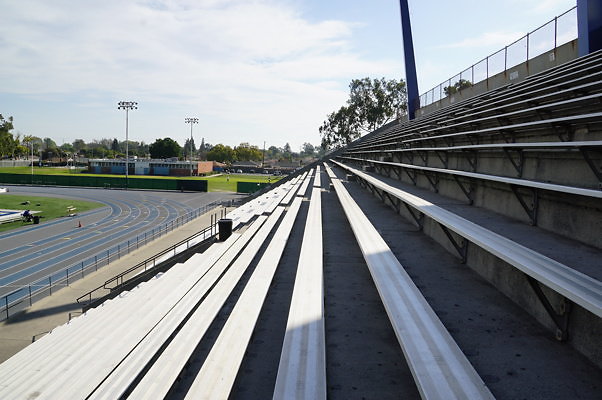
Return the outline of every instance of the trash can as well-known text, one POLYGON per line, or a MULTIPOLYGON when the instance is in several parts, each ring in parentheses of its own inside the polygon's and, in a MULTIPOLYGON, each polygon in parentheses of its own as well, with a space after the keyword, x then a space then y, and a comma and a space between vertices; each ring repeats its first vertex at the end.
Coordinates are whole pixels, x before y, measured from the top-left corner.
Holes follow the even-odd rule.
POLYGON ((223 218, 218 221, 219 237, 219 241, 225 241, 231 236, 233 223, 232 219, 224 218, 223 218))
POLYGON ((39 224, 39 221, 40 217, 36 215, 37 216, 33 216, 33 224, 39 224))

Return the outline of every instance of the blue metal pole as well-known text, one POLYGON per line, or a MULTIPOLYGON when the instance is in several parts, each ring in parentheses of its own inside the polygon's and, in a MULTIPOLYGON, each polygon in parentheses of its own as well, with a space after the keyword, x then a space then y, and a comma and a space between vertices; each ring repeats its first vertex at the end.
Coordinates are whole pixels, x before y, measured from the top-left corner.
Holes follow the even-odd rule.
POLYGON ((583 56, 602 49, 602 2, 599 0, 577 0, 578 37, 578 55, 583 56))
POLYGON ((402 27, 403 44, 405 65, 408 100, 408 111, 409 119, 411 120, 415 118, 415 112, 419 107, 419 97, 415 62, 409 14, 409 9, 407 0, 400 0, 401 23, 402 27))

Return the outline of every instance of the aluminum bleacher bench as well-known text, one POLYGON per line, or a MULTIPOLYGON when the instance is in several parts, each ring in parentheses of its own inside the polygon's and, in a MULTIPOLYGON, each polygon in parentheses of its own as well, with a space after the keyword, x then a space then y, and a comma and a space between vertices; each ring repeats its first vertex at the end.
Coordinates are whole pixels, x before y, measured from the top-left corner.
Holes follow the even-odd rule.
MULTIPOLYGON (((231 260, 224 264, 220 271, 221 275, 196 309, 189 316, 186 322, 148 369, 132 393, 128 398, 145 398, 149 399, 162 398, 168 392, 225 302, 273 228, 284 210, 280 205, 269 217, 263 215, 259 216, 251 226, 261 226, 257 231, 250 234, 251 238, 241 253, 227 270, 224 269, 230 264, 231 260)), ((118 398, 120 393, 108 386, 106 394, 98 398, 118 398)), ((129 384, 124 385, 120 383, 115 387, 128 387, 129 384)), ((248 229, 243 235, 247 235, 248 229)))
POLYGON ((411 371, 422 399, 493 399, 494 397, 427 302, 388 246, 333 172, 327 165, 326 169, 358 243, 411 371))
POLYGON ((513 118, 522 117, 544 111, 554 112, 556 117, 563 115, 559 111, 564 107, 572 107, 573 111, 576 107, 579 110, 588 103, 593 104, 599 109, 599 104, 602 97, 602 92, 588 95, 536 106, 532 107, 524 107, 518 110, 504 113, 498 113, 488 116, 480 116, 478 113, 466 115, 466 120, 436 127, 436 128, 417 131, 398 137, 399 138, 409 137, 414 135, 433 136, 440 132, 448 131, 467 126, 493 122, 493 125, 500 125, 499 120, 505 120, 509 121, 513 118))
MULTIPOLYGON (((301 203, 301 198, 297 197, 293 202, 252 276, 219 336, 188 394, 191 398, 227 398, 258 315, 274 272, 301 203), (206 385, 207 380, 212 382, 220 381, 220 385, 206 385)), ((198 325, 204 323, 199 317, 191 320, 193 324, 184 327, 185 332, 179 334, 135 388, 128 398, 154 398, 167 392, 190 356, 195 346, 190 344, 201 339, 192 339, 192 334, 196 338, 199 332, 204 332, 198 325)), ((275 221, 277 216, 270 217, 275 221)), ((283 207, 279 207, 280 213, 283 207)))
POLYGON ((326 378, 323 285, 322 233, 320 173, 318 168, 312 191, 311 199, 300 252, 292 298, 273 397, 274 400, 300 399, 312 400, 326 399, 327 395, 326 378))
POLYGON ((510 185, 536 189, 548 190, 554 192, 563 193, 594 198, 602 198, 602 191, 598 190, 575 187, 534 181, 487 174, 476 173, 465 171, 421 166, 410 164, 391 162, 386 162, 348 157, 340 157, 344 159, 380 165, 394 166, 397 167, 459 176, 496 182, 503 183, 510 185))
POLYGON ((547 119, 528 122, 475 130, 465 131, 425 137, 405 140, 400 142, 407 144, 443 139, 449 142, 455 138, 465 136, 469 139, 472 138, 479 138, 487 134, 491 134, 503 132, 516 132, 540 129, 546 126, 563 125, 585 123, 602 119, 602 112, 595 112, 586 114, 547 119))
MULTIPOLYGON (((197 326, 190 322, 194 321, 208 327, 214 316, 210 311, 219 311, 214 308, 207 310, 206 304, 216 298, 225 300, 229 294, 227 288, 222 291, 224 284, 222 276, 232 261, 238 256, 235 262, 236 265, 242 265, 254 248, 249 244, 256 240, 257 233, 266 229, 265 222, 269 217, 259 216, 249 227, 216 261, 203 277, 188 292, 183 295, 182 299, 158 325, 147 336, 115 370, 95 391, 90 398, 118 398, 123 395, 141 371, 147 367, 159 349, 166 344, 168 340, 177 329, 181 328, 177 337, 197 326), (206 311, 205 319, 202 318, 203 314, 196 307, 206 311), (182 327, 181 323, 187 318, 189 318, 182 327)), ((166 346, 172 347, 173 340, 166 346)), ((232 276, 229 271, 224 276, 232 276)), ((179 361, 185 363, 188 358, 179 361)), ((169 371, 173 374, 178 371, 169 371)), ((199 335, 198 340, 203 336, 199 335)))
POLYGON ((296 197, 289 208, 271 241, 249 280, 203 364, 193 384, 188 390, 187 398, 227 399, 230 393, 252 335, 271 283, 301 205, 302 197, 296 197), (220 382, 219 386, 214 382, 220 382))
POLYGON ((555 291, 569 300, 598 316, 602 316, 602 283, 595 279, 541 254, 465 219, 430 202, 387 184, 368 174, 338 162, 332 161, 337 165, 367 182, 375 188, 387 193, 400 201, 420 214, 428 217, 439 224, 444 231, 452 231, 461 237, 513 266, 531 278, 555 291))

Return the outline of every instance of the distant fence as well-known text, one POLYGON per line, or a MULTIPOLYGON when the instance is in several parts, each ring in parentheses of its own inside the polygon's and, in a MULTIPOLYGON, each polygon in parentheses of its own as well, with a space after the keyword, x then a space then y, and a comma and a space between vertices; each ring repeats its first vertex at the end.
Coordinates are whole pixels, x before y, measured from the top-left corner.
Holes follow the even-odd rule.
POLYGON ((31 165, 31 161, 29 160, 0 160, 0 167, 27 167, 31 165))
POLYGON ((240 193, 254 193, 266 187, 271 185, 271 183, 261 182, 244 182, 241 181, 237 182, 237 192, 240 193))
POLYGON ((574 7, 500 50, 488 56, 459 73, 424 93, 419 98, 421 108, 440 100, 456 92, 482 81, 486 80, 515 66, 525 62, 548 51, 556 48, 577 38, 577 9, 574 7))
POLYGON ((207 180, 164 179, 140 178, 131 178, 127 179, 122 177, 86 176, 81 174, 67 175, 40 175, 18 174, 0 174, 0 183, 5 184, 31 185, 52 186, 69 186, 110 188, 126 189, 124 188, 137 189, 166 190, 181 190, 207 192, 207 180))
MULTIPOLYGON (((136 249, 172 231, 176 228, 204 214, 221 205, 221 200, 206 205, 159 226, 149 230, 137 236, 87 258, 66 268, 48 275, 9 293, 0 297, 0 319, 8 319, 11 315, 23 310, 38 300, 52 294, 53 290, 62 288, 92 272, 96 271, 100 268, 109 264, 136 249)), ((158 258, 172 250, 168 250, 148 259, 145 263, 155 264, 154 258, 158 258)), ((213 227, 210 227, 212 235, 214 234, 213 227)), ((196 237, 197 233, 190 238, 196 237)))

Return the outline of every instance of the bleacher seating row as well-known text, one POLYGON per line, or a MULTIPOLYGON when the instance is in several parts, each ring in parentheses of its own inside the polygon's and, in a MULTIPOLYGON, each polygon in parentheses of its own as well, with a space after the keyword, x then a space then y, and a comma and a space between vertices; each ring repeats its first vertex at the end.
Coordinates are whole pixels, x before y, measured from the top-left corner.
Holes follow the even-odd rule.
MULTIPOLYGON (((166 398, 217 314, 262 246, 266 248, 186 394, 186 398, 228 398, 280 259, 304 198, 310 198, 307 220, 297 222, 305 225, 302 245, 273 397, 277 399, 325 399, 327 395, 322 269, 321 172, 318 166, 315 174, 308 172, 227 215, 246 228, 199 254, 114 299, 110 300, 63 325, 0 365, 0 398, 72 398, 113 399, 118 398, 151 399, 166 398)), ((351 220, 391 320, 410 365, 420 392, 427 398, 494 398, 409 278, 392 253, 382 258, 383 243, 375 229, 366 229, 369 224, 348 194, 344 201, 346 213, 355 206, 351 220), (442 387, 443 382, 455 397, 442 387)), ((327 166, 329 177, 339 196, 344 196, 345 190, 327 166)))
MULTIPOLYGON (((395 123, 349 146, 338 157, 338 164, 386 203, 407 216, 423 230, 424 215, 436 222, 462 259, 466 261, 468 243, 503 260, 526 274, 530 285, 558 329, 557 337, 567 339, 569 304, 577 304, 592 313, 592 321, 597 327, 602 314, 602 286, 598 272, 590 276, 532 251, 503 237, 462 219, 404 191, 404 185, 427 189, 435 193, 495 212, 519 221, 528 221, 567 239, 593 247, 592 252, 599 252, 602 247, 602 212, 599 206, 602 194, 602 114, 600 105, 602 97, 602 50, 523 80, 440 110, 410 123, 395 123), (550 288, 561 296, 553 306, 539 286, 550 288), (395 187, 382 181, 382 177, 392 178, 400 183, 395 187)), ((474 261, 472 266, 479 270, 485 269, 474 261)))
POLYGON ((435 192, 504 214, 520 220, 526 219, 531 223, 598 247, 602 244, 599 235, 591 235, 592 220, 584 210, 594 207, 602 196, 602 114, 600 106, 602 97, 602 50, 587 56, 507 86, 438 111, 410 123, 395 123, 348 147, 338 159, 422 187, 429 187, 435 192), (572 203, 573 207, 565 208, 565 203, 572 203))
POLYGON ((556 328, 558 340, 582 340, 575 346, 592 360, 600 349, 600 337, 596 334, 602 314, 602 285, 598 275, 587 274, 481 225, 409 191, 408 187, 425 187, 444 196, 468 198, 475 207, 486 208, 522 220, 498 193, 505 190, 517 196, 533 225, 549 225, 548 208, 582 207, 590 222, 567 233, 558 228, 558 233, 577 240, 588 236, 593 252, 600 252, 600 189, 596 184, 602 113, 596 110, 602 88, 602 53, 596 53, 520 82, 453 105, 410 123, 389 125, 349 147, 335 160, 305 170, 227 214, 233 222, 233 235, 198 254, 56 329, 0 365, 0 398, 160 399, 164 398, 227 399, 235 391, 266 302, 295 228, 303 232, 289 301, 279 305, 286 310, 281 343, 271 344, 280 357, 270 385, 273 399, 325 399, 338 389, 329 385, 327 321, 325 317, 325 230, 323 201, 327 195, 337 197, 355 239, 360 250, 418 394, 422 399, 492 399, 496 393, 486 383, 496 381, 484 376, 456 340, 378 229, 346 188, 356 179, 398 213, 409 217, 422 233, 443 237, 460 258, 478 271, 484 252, 523 276, 556 328), (557 179, 557 170, 550 173, 551 179, 535 179, 539 167, 521 157, 526 149, 534 153, 535 164, 556 163, 568 153, 579 171, 595 172, 586 178, 572 171, 557 179), (188 369, 202 346, 209 343, 198 370, 188 379, 188 369), (497 161, 511 159, 512 167, 497 161), (574 162, 575 151, 583 157, 574 162), (530 205, 525 192, 531 191, 530 205), (518 150, 522 155, 504 153, 518 150), (552 161, 542 160, 551 154, 552 161))

